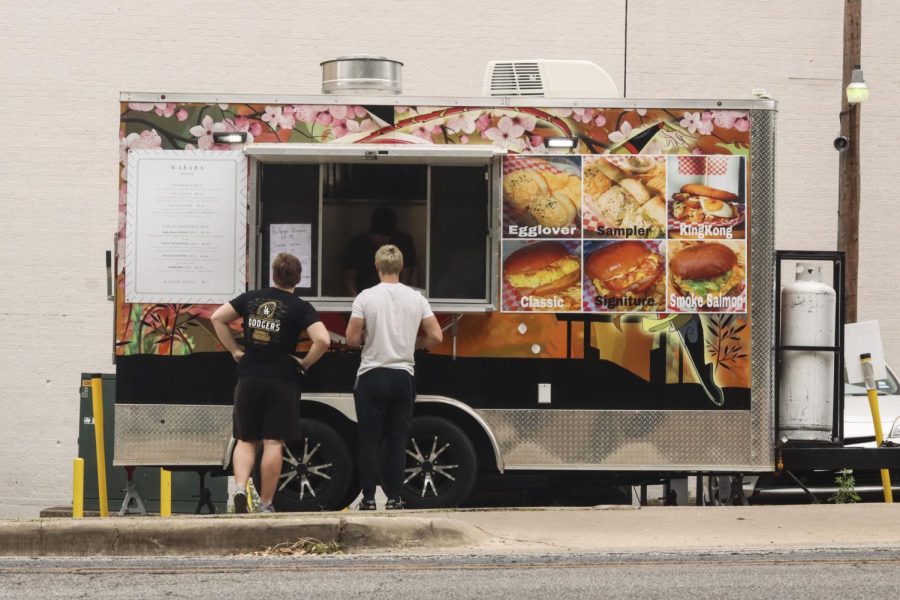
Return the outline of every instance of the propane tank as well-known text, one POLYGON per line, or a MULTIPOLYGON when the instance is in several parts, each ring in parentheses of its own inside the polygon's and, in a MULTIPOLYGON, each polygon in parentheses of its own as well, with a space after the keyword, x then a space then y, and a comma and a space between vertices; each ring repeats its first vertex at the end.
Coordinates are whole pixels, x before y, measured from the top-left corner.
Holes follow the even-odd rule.
MULTIPOLYGON (((830 442, 833 426, 834 353, 830 351, 802 351, 784 350, 779 389, 780 393, 779 426, 782 437, 789 440, 830 442)), ((833 346, 835 342, 835 324, 836 294, 834 289, 823 282, 822 267, 813 264, 797 263, 796 268, 796 280, 785 285, 781 293, 781 344, 785 346, 833 346)))

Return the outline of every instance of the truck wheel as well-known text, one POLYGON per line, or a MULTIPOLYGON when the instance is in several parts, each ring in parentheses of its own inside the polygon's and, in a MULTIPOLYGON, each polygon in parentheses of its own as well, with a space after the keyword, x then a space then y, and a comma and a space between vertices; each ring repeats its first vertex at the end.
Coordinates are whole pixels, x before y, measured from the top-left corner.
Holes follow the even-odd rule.
POLYGON ((404 502, 409 508, 444 508, 457 506, 466 500, 472 491, 477 475, 477 459, 473 444, 465 433, 454 423, 441 417, 421 416, 413 419, 410 438, 407 448, 407 461, 401 495, 404 502))
POLYGON ((354 464, 348 444, 333 428, 317 420, 301 419, 301 439, 284 444, 282 471, 272 503, 278 512, 329 510, 341 510, 347 506, 347 497, 354 498, 358 490, 352 489, 355 482, 354 464))

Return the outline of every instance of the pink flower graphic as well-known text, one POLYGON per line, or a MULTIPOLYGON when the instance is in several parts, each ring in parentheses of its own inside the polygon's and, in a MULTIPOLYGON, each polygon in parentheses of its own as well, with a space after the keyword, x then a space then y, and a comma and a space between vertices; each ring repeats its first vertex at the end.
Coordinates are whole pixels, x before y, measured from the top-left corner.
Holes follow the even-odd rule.
POLYGON ((594 125, 601 127, 606 124, 607 120, 605 116, 602 112, 598 112, 596 116, 593 121, 594 125))
POLYGON ((176 119, 180 122, 181 122, 185 121, 188 117, 188 111, 184 109, 180 109, 176 114, 176 119))
POLYGON ((440 132, 440 128, 439 126, 426 123, 422 123, 415 126, 410 130, 410 134, 421 138, 433 144, 433 135, 440 132))
POLYGON ((223 123, 215 123, 210 115, 205 115, 202 120, 200 125, 193 126, 190 130, 190 134, 198 138, 197 144, 200 149, 215 149, 216 145, 213 139, 213 133, 226 131, 226 125, 223 123))
POLYGON ((453 116, 447 120, 446 124, 448 129, 451 133, 462 133, 469 134, 473 133, 476 127, 476 122, 471 113, 464 112, 453 116))
POLYGON ((572 118, 576 121, 583 123, 587 123, 591 122, 594 118, 595 109, 586 108, 573 108, 572 111, 572 118))
POLYGON ((633 126, 627 121, 623 121, 620 130, 609 133, 609 141, 616 143, 622 143, 628 140, 633 134, 633 126))
POLYGON ((269 124, 273 131, 277 131, 279 128, 284 129, 291 129, 295 126, 294 108, 291 106, 266 106, 264 114, 261 116, 261 120, 269 124))
POLYGON ((360 121, 352 120, 346 121, 346 127, 348 131, 352 133, 367 132, 375 129, 375 123, 370 119, 367 118, 360 121))
POLYGON ((694 113, 686 112, 685 111, 683 119, 680 121, 680 125, 685 128, 691 133, 696 133, 700 125, 701 127, 701 116, 699 112, 694 113))
POLYGON ((126 170, 124 167, 127 160, 128 151, 132 149, 150 149, 161 148, 162 142, 161 138, 155 129, 149 129, 138 133, 132 133, 124 137, 120 138, 120 155, 119 153, 120 162, 123 166, 121 173, 122 180, 126 179, 126 170))
POLYGON ((168 118, 175 114, 176 104, 174 103, 139 103, 133 102, 128 104, 128 108, 141 112, 148 112, 152 111, 159 116, 166 118, 168 118))
POLYGON ((476 127, 482 135, 490 127, 492 120, 491 115, 487 112, 485 112, 475 121, 476 127))
POLYGON ((520 126, 529 132, 533 131, 537 124, 537 118, 534 116, 522 113, 517 113, 509 117, 514 125, 520 126))
POLYGON ((510 117, 502 117, 498 123, 498 127, 487 129, 482 136, 490 140, 496 145, 502 148, 519 152, 523 151, 525 147, 525 141, 521 138, 525 132, 525 128, 520 125, 515 125, 510 117))

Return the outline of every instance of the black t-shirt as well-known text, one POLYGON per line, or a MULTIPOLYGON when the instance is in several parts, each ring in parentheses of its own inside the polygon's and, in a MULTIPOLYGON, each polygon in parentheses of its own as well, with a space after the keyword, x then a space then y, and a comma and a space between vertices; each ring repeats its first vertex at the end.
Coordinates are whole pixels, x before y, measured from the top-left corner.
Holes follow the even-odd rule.
POLYGON ((290 355, 296 347, 300 333, 320 320, 317 311, 307 302, 293 294, 277 288, 271 287, 247 292, 231 300, 230 304, 243 319, 243 344, 245 353, 238 365, 237 374, 297 379, 297 364, 290 355))
MULTIPOLYGON (((348 244, 344 262, 345 268, 355 271, 357 292, 377 285, 380 281, 374 263, 376 253, 380 245, 373 240, 368 233, 362 233, 353 237, 348 244)), ((393 233, 390 240, 385 243, 395 245, 402 252, 404 268, 416 268, 416 260, 415 247, 411 236, 407 233, 398 231, 393 233)))

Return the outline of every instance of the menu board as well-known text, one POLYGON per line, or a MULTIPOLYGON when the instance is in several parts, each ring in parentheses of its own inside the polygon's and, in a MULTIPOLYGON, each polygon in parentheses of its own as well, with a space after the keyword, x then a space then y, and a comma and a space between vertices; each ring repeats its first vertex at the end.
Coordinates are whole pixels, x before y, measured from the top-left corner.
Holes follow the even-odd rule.
MULTIPOLYGON (((298 258, 302 268, 300 281, 296 287, 309 289, 312 285, 311 279, 312 239, 312 224, 270 224, 269 229, 269 251, 270 263, 280 253, 284 252, 292 254, 298 258)), ((271 271, 268 277, 271 284, 271 271)))
POLYGON ((131 150, 128 157, 127 182, 125 281, 125 302, 153 302, 217 304, 227 302, 246 289, 246 272, 247 169, 245 156, 240 152, 157 150, 131 150))
POLYGON ((547 311, 552 312, 614 313, 652 312, 657 313, 747 313, 747 169, 744 155, 662 155, 606 154, 602 155, 505 156, 503 178, 502 256, 503 260, 501 309, 505 312, 547 311))

